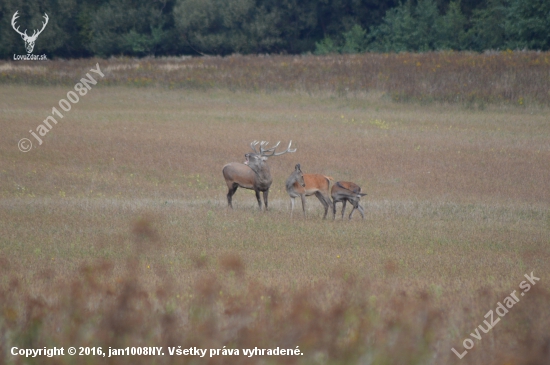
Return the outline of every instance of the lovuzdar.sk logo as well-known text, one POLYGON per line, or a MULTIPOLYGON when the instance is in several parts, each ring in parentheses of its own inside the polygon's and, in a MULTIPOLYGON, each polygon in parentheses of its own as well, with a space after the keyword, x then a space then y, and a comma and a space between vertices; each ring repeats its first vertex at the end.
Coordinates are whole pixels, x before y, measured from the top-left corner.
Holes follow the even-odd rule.
POLYGON ((44 17, 45 21, 42 24, 42 29, 38 30, 34 30, 31 36, 27 35, 27 29, 23 32, 19 31, 19 26, 16 27, 16 20, 19 18, 18 11, 16 11, 12 18, 11 24, 13 28, 22 38, 25 44, 27 55, 14 55, 14 60, 45 60, 47 59, 46 55, 34 55, 32 54, 36 41, 38 37, 42 32, 45 28, 48 23, 49 17, 45 12, 44 17))

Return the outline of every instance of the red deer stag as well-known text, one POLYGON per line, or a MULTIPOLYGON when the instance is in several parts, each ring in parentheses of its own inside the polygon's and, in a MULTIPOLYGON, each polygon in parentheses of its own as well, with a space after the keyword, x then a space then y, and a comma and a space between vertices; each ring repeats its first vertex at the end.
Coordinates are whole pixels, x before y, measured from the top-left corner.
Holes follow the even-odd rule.
POLYGON ((325 210, 323 218, 324 220, 326 218, 331 201, 329 195, 330 180, 334 179, 328 176, 317 174, 303 174, 300 168, 300 164, 297 164, 294 171, 286 181, 286 189, 291 199, 291 218, 294 208, 295 198, 299 196, 301 198, 304 217, 306 216, 306 202, 305 197, 308 196, 315 195, 323 205, 325 210))
POLYGON ((260 191, 263 195, 266 212, 268 208, 268 191, 272 183, 272 178, 269 167, 266 162, 269 157, 282 155, 286 153, 293 153, 297 149, 291 149, 292 140, 285 151, 277 153, 275 151, 279 145, 280 141, 273 147, 268 149, 266 147, 269 142, 263 141, 261 142, 255 141, 250 144, 250 146, 254 152, 245 154, 246 161, 242 164, 233 162, 225 165, 222 170, 228 189, 227 198, 229 207, 232 208, 232 197, 239 187, 256 191, 255 192, 260 211, 262 210, 262 204, 260 198, 260 191), (256 146, 260 143, 260 150, 256 152, 256 146))
POLYGON ((360 197, 367 195, 366 193, 361 193, 361 187, 354 183, 350 182, 339 181, 334 184, 331 190, 331 194, 333 201, 333 219, 335 219, 336 211, 336 202, 343 202, 342 213, 342 219, 343 219, 346 206, 346 202, 350 202, 352 204, 353 208, 349 216, 350 221, 356 208, 359 212, 364 220, 364 209, 359 203, 360 197))

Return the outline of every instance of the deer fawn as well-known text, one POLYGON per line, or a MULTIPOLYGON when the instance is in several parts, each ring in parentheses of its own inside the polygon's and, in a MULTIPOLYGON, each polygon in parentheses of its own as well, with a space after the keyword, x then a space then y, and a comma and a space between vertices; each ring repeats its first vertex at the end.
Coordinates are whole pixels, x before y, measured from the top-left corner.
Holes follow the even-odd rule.
POLYGON ((367 195, 366 193, 361 193, 361 188, 356 183, 340 181, 335 183, 332 187, 331 191, 331 195, 333 200, 333 219, 335 219, 336 211, 336 202, 343 202, 342 213, 342 219, 343 219, 346 206, 346 202, 350 202, 352 204, 353 208, 348 218, 351 219, 354 212, 357 208, 364 220, 364 209, 359 203, 361 197, 367 195))

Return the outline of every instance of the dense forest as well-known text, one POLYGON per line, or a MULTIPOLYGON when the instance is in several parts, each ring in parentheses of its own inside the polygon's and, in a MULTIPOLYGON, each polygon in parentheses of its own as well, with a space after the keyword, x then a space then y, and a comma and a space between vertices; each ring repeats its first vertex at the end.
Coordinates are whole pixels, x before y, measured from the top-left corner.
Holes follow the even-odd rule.
POLYGON ((29 35, 42 28, 45 12, 49 18, 47 26, 37 39, 33 54, 46 54, 50 58, 66 58, 124 56, 140 57, 144 56, 253 54, 274 53, 278 54, 387 52, 449 50, 468 50, 475 51, 513 49, 550 50, 550 0, 465 0, 461 1, 435 0, 400 1, 390 0, 119 0, 0 0, 0 58, 10 58, 15 54, 25 54, 24 42, 12 27, 13 14, 18 11, 17 26, 29 35))

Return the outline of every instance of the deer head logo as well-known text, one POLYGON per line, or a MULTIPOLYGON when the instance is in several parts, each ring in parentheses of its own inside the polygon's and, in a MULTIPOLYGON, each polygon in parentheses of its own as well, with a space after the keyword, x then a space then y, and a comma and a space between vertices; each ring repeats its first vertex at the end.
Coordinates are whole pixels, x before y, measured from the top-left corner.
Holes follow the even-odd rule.
POLYGON ((14 30, 19 34, 20 34, 25 43, 25 47, 28 54, 32 53, 37 37, 38 37, 47 25, 49 19, 47 14, 45 13, 44 17, 45 21, 40 31, 34 30, 34 31, 31 37, 26 34, 27 30, 26 28, 24 32, 19 31, 19 25, 16 29, 16 21, 18 17, 18 11, 16 11, 12 18, 11 24, 14 30))

